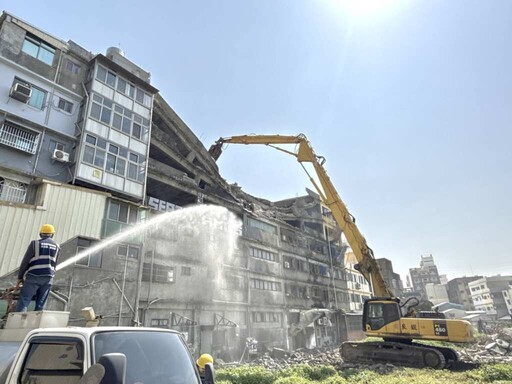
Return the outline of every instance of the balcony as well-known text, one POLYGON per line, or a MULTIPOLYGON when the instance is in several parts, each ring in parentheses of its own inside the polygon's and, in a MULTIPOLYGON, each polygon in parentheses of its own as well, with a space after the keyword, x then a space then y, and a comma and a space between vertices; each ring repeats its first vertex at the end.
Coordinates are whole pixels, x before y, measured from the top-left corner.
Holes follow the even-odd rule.
POLYGON ((24 129, 13 123, 5 121, 0 129, 0 144, 3 144, 30 154, 36 154, 39 139, 39 135, 24 129))

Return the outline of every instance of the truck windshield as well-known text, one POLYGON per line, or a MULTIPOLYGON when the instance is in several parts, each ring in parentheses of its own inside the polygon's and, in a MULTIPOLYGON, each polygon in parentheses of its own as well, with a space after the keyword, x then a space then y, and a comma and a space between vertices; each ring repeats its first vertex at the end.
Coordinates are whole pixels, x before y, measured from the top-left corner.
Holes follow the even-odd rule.
POLYGON ((126 376, 126 384, 196 384, 200 383, 194 367, 194 363, 190 356, 186 346, 180 337, 176 334, 168 332, 136 331, 118 331, 114 332, 100 332, 95 335, 93 341, 95 362, 97 362, 103 354, 112 353, 123 353, 127 357, 126 376))

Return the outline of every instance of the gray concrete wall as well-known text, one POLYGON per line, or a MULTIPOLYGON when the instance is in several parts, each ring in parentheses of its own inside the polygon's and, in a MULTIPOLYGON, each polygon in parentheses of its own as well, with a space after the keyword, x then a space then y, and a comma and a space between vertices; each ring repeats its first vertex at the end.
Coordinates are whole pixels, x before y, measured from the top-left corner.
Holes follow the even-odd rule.
POLYGON ((52 64, 51 66, 29 55, 22 51, 23 43, 26 35, 26 31, 16 24, 9 22, 8 18, 2 25, 0 32, 0 55, 22 66, 27 68, 45 78, 51 80, 55 79, 57 65, 60 55, 60 51, 56 49, 52 64))

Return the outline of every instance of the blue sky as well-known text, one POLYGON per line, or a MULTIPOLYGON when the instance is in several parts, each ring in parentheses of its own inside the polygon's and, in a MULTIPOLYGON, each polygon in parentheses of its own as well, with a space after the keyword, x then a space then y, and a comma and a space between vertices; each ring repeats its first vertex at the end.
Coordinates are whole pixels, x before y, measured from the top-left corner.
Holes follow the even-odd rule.
MULTIPOLYGON (((306 133, 317 153, 325 156, 327 171, 377 256, 390 258, 404 278, 408 268, 419 264, 420 254, 433 254, 440 271, 451 277, 474 274, 512 274, 512 205, 510 201, 512 193, 512 107, 512 1, 435 0, 412 1, 370 0, 351 1, 275 0, 92 1, 84 2, 3 0, 4 9, 62 39, 72 39, 94 53, 104 53, 109 46, 121 46, 127 57, 152 73, 152 83, 207 147, 221 136, 254 133, 283 134, 306 133)), ((292 157, 264 148, 230 145, 219 161, 221 172, 228 181, 237 182, 250 194, 273 200, 302 195, 310 183, 292 157)))

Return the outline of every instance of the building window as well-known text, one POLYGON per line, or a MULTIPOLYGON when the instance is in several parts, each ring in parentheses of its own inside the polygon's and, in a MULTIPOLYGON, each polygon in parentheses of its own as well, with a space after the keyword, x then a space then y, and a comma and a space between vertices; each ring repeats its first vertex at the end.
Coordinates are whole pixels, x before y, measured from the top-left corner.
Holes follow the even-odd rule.
POLYGON ((39 135, 33 132, 24 129, 18 125, 8 121, 4 121, 4 122, 0 128, 0 143, 25 152, 32 154, 36 154, 39 139, 39 135))
POLYGON ((128 160, 129 160, 128 169, 128 176, 127 174, 128 179, 139 182, 139 183, 143 183, 145 178, 145 159, 143 156, 130 152, 128 160))
POLYGON ((107 156, 106 169, 108 172, 115 173, 124 177, 126 170, 126 158, 128 154, 127 150, 111 144, 109 144, 109 148, 107 156))
POLYGON ((307 298, 307 287, 303 286, 289 285, 285 285, 286 295, 295 298, 307 298))
POLYGON ((255 323, 280 323, 281 321, 281 315, 280 313, 272 312, 252 312, 252 321, 255 323))
POLYGON ((107 125, 110 125, 112 115, 112 111, 113 103, 112 101, 104 97, 102 97, 96 94, 93 94, 93 102, 91 107, 90 116, 94 119, 99 121, 107 125))
POLYGON ((83 156, 83 162, 88 163, 95 166, 103 169, 105 161, 106 150, 107 141, 100 138, 97 138, 91 135, 87 134, 86 139, 83 156))
POLYGON ((261 259, 271 261, 278 261, 277 258, 277 254, 275 253, 256 248, 254 248, 250 247, 249 250, 250 256, 261 259))
POLYGON ((123 244, 118 246, 117 251, 117 255, 120 256, 127 257, 133 259, 138 259, 139 257, 139 247, 125 244, 123 244))
POLYGON ((117 76, 115 73, 101 66, 98 66, 97 69, 96 78, 102 82, 114 88, 115 88, 117 76))
POLYGON ((65 151, 65 144, 52 139, 50 139, 48 148, 49 152, 53 153, 56 150, 65 151))
POLYGON ((181 275, 184 276, 191 276, 191 267, 186 266, 182 266, 181 269, 181 275))
POLYGON ((151 319, 150 327, 168 328, 169 324, 169 319, 151 319))
POLYGON ((129 135, 131 134, 131 130, 133 113, 128 109, 122 107, 116 104, 114 107, 114 115, 112 123, 113 128, 123 131, 129 135))
POLYGON ((119 92, 133 99, 135 94, 135 86, 127 81, 120 77, 118 77, 117 86, 116 88, 118 92, 119 92))
POLYGON ((149 133, 149 120, 134 114, 134 117, 132 131, 132 136, 144 142, 147 142, 148 137, 149 133))
POLYGON ((277 234, 277 228, 274 226, 264 222, 248 217, 247 219, 247 223, 249 227, 253 227, 273 234, 277 234))
MULTIPOLYGON (((75 264, 78 265, 95 268, 101 268, 102 260, 102 252, 100 251, 95 253, 94 253, 77 260, 75 264)), ((81 246, 77 246, 77 248, 76 255, 80 254, 88 249, 88 247, 81 246)))
POLYGON ((57 104, 58 109, 59 109, 68 113, 72 113, 73 103, 70 102, 62 98, 59 98, 58 105, 57 104))
POLYGON ((35 58, 49 65, 52 65, 55 53, 55 49, 37 37, 31 34, 27 33, 22 47, 22 51, 35 58))
POLYGON ((273 291, 281 291, 281 284, 282 283, 265 280, 257 279, 251 279, 251 288, 255 289, 273 291))
POLYGON ((139 140, 146 142, 149 134, 149 120, 141 117, 135 114, 128 109, 122 107, 116 104, 114 106, 114 115, 112 123, 113 128, 121 131, 139 140))
POLYGON ((149 95, 139 88, 137 88, 136 91, 136 95, 135 100, 141 104, 142 104, 147 107, 150 107, 151 105, 151 96, 149 95))
POLYGON ((30 98, 27 104, 35 108, 43 110, 44 106, 46 97, 46 92, 34 86, 31 86, 32 93, 30 98))
MULTIPOLYGON (((318 264, 309 262, 309 269, 311 273, 319 275, 328 277, 330 276, 329 269, 326 265, 318 264)), ((354 281, 357 282, 357 278, 358 277, 354 276, 354 281)))
POLYGON ((74 74, 79 74, 81 69, 81 66, 68 59, 66 59, 65 64, 65 69, 70 72, 74 74))
MULTIPOLYGON (((175 283, 174 267, 170 267, 162 265, 153 264, 152 282, 163 283, 175 283)), ((151 263, 144 263, 142 277, 142 281, 149 281, 151 274, 151 263)))
POLYGON ((110 201, 108 211, 108 219, 114 221, 130 224, 137 224, 138 208, 125 203, 114 201, 110 201))
POLYGON ((0 177, 0 200, 7 201, 20 204, 25 203, 27 195, 28 185, 23 183, 8 179, 0 177))
POLYGON ((135 86, 113 72, 100 65, 98 65, 96 73, 96 79, 114 88, 119 92, 133 99, 139 103, 149 108, 151 107, 152 97, 141 89, 136 87, 135 86))
MULTIPOLYGON (((19 84, 24 87, 30 89, 30 97, 27 99, 20 99, 15 95, 10 94, 12 98, 13 97, 33 107, 41 110, 44 109, 47 92, 40 88, 28 82, 17 77, 15 77, 13 83, 12 89, 14 89, 18 83, 19 84)), ((26 93, 25 97, 29 96, 26 93)))
POLYGON ((93 102, 91 108, 90 117, 112 127, 117 130, 124 132, 128 135, 144 142, 148 142, 150 127, 150 121, 117 104, 113 103, 113 101, 93 93, 93 102))

